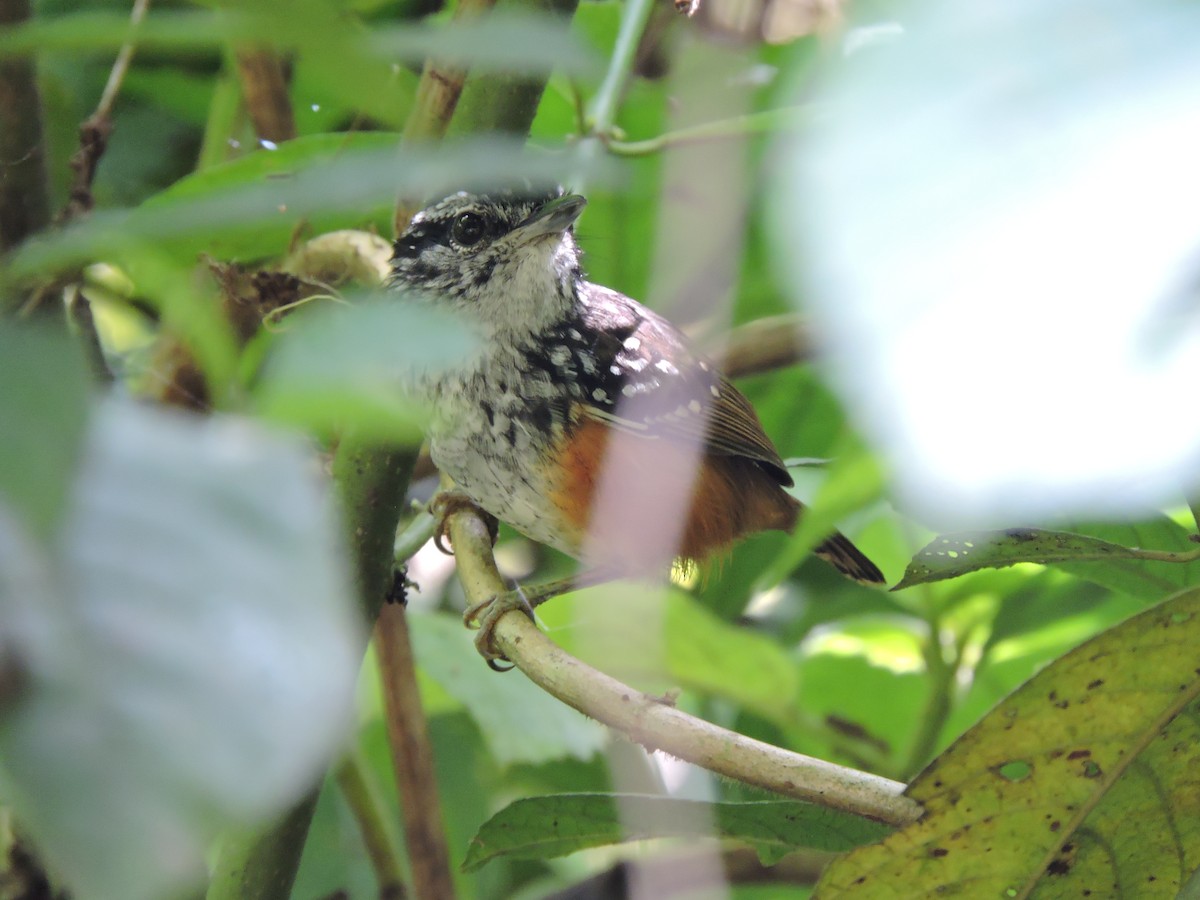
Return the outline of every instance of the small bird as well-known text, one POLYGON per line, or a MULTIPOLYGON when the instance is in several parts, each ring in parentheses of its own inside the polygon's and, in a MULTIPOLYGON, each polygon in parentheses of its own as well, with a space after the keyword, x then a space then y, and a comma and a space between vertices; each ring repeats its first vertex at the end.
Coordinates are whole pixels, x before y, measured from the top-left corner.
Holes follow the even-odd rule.
MULTIPOLYGON (((420 211, 394 245, 389 286, 462 315, 482 336, 482 350, 462 367, 414 378, 408 388, 434 410, 429 432, 432 459, 473 504, 531 538, 582 560, 590 570, 616 576, 641 576, 663 571, 674 560, 697 564, 724 551, 743 536, 765 530, 793 530, 804 507, 784 489, 794 483, 748 400, 670 322, 631 298, 585 279, 573 228, 587 201, 560 189, 456 193, 420 211), (617 526, 595 531, 604 493, 614 484, 639 501, 622 510, 617 526), (659 498, 681 471, 688 481, 665 519, 677 524, 665 545, 659 498)), ((880 570, 844 536, 835 532, 813 551, 851 579, 868 584, 885 583, 880 570)), ((478 647, 489 662, 501 657, 490 649, 490 630, 502 612, 530 604, 518 595, 495 601, 482 619, 478 647)))

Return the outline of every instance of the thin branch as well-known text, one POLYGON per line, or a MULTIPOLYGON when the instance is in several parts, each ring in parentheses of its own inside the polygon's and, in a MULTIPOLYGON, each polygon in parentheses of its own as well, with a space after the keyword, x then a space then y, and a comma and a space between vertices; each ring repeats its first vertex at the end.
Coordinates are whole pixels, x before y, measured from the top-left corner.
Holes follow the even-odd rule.
POLYGON ((339 787, 358 824, 378 881, 381 896, 394 900, 403 900, 407 895, 401 851, 389 816, 380 797, 380 789, 361 750, 357 748, 345 756, 336 768, 335 777, 339 787))
MULTIPOLYGON (((104 153, 112 130, 111 113, 133 57, 135 49, 134 33, 120 48, 95 111, 80 125, 79 138, 80 146, 69 162, 75 174, 70 189, 68 202, 58 215, 57 222, 62 224, 90 211, 94 206, 92 189, 98 164, 104 153)), ((149 0, 135 0, 131 13, 131 28, 135 29, 143 20, 149 5, 149 0)))
POLYGON ((247 111, 251 119, 257 139, 279 144, 296 137, 295 119, 283 63, 277 53, 267 47, 245 46, 237 49, 233 55, 247 111))
POLYGON ((416 676, 416 667, 404 605, 396 603, 384 607, 376 624, 375 641, 379 656, 388 734, 404 821, 414 894, 424 900, 453 900, 455 893, 427 723, 421 705, 416 676))
POLYGON ((580 158, 584 171, 597 156, 613 131, 621 99, 632 73, 639 45, 654 7, 654 0, 625 0, 617 37, 604 79, 588 108, 586 117, 588 133, 581 141, 579 147, 580 158))
MULTIPOLYGON (((902 794, 905 785, 873 775, 787 751, 705 722, 619 682, 572 657, 548 639, 522 612, 511 612, 498 620, 494 634, 496 644, 506 657, 544 690, 581 712, 619 730, 637 742, 747 784, 788 796, 900 826, 918 819, 922 807, 902 794)), ((479 602, 506 590, 492 559, 490 535, 486 523, 473 511, 463 507, 450 515, 448 525, 458 569, 469 602, 479 602)))
MULTIPOLYGON (((50 206, 43 134, 41 103, 36 81, 35 64, 31 58, 0 58, 0 254, 47 226, 50 220, 50 206)), ((29 19, 31 15, 29 0, 0 0, 0 26, 15 24, 29 19)))
POLYGON ((819 112, 809 105, 768 110, 692 126, 661 134, 656 137, 640 141, 625 141, 610 139, 605 142, 608 150, 616 156, 635 157, 650 155, 660 152, 671 146, 738 137, 751 134, 800 130, 811 125, 819 112))

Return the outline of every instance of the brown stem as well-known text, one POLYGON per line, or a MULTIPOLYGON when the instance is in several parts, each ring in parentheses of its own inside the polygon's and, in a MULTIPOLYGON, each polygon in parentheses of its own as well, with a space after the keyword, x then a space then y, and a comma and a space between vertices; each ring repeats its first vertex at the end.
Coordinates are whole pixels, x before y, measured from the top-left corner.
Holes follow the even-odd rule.
MULTIPOLYGON (((99 162, 105 151, 112 129, 111 112, 132 60, 135 44, 131 39, 120 48, 104 90, 94 112, 81 124, 79 134, 79 147, 70 160, 70 166, 74 173, 67 203, 58 215, 57 222, 62 224, 88 212, 94 207, 92 188, 99 162)), ((149 0, 135 0, 131 13, 131 23, 134 27, 143 20, 149 5, 149 0)))
MULTIPOLYGON (((406 121, 403 137, 406 146, 422 141, 439 140, 445 133, 456 108, 467 77, 467 70, 448 65, 441 61, 427 59, 417 89, 414 106, 406 121)), ((454 22, 462 22, 484 14, 494 7, 496 0, 460 0, 454 14, 454 22)), ((395 234, 401 233, 418 210, 421 198, 402 197, 398 200, 394 217, 395 234)))
POLYGON ((405 609, 401 603, 384 606, 376 624, 375 641, 380 663, 387 727, 394 769, 400 794, 414 895, 428 900, 453 900, 455 895, 427 725, 420 701, 416 678, 416 670, 405 609))
POLYGON ((278 55, 270 49, 262 46, 243 46, 235 52, 236 67, 246 106, 258 139, 278 143, 293 139, 296 135, 295 119, 289 94, 284 64, 278 55))
MULTIPOLYGON (((41 107, 33 59, 12 57, 0 60, 0 254, 49 225, 50 211, 41 107)), ((31 18, 30 0, 0 0, 0 27, 19 23, 31 18)))

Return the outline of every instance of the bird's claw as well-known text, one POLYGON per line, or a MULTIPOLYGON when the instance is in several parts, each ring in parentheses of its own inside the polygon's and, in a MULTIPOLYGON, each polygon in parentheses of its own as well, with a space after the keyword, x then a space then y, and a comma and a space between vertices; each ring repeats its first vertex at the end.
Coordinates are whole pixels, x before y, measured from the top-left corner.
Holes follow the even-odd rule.
POLYGON ((429 510, 436 520, 433 541, 438 550, 447 555, 453 555, 453 547, 447 544, 448 532, 448 520, 453 513, 466 509, 474 511, 487 525, 493 547, 497 541, 499 524, 495 517, 478 507, 468 495, 460 490, 445 490, 437 493, 430 502, 429 510))
POLYGON ((476 649, 494 671, 510 671, 515 666, 500 664, 509 661, 495 646, 495 628, 501 617, 513 610, 524 612, 532 621, 536 621, 533 608, 524 591, 519 588, 498 594, 471 606, 464 612, 463 621, 468 628, 477 629, 479 633, 475 637, 474 641, 476 649))

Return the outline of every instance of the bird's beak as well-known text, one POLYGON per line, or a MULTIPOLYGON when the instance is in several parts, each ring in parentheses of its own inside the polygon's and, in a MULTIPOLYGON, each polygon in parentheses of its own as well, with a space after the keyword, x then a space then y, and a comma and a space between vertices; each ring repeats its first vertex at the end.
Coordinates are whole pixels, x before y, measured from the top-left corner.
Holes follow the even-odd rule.
POLYGON ((567 231, 575 222, 582 212, 587 202, 583 196, 569 194, 549 201, 518 226, 513 233, 523 242, 545 236, 560 235, 567 231))

